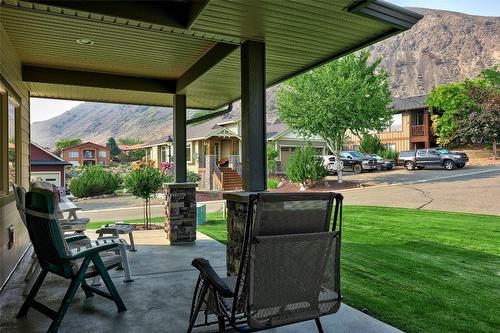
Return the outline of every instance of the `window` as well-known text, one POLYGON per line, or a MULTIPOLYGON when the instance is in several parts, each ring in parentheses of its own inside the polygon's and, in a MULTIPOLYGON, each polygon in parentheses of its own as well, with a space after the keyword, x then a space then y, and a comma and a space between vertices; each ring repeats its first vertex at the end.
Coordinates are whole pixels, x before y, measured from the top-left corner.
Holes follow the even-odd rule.
POLYGON ((187 144, 186 149, 186 158, 187 162, 191 162, 192 160, 192 149, 191 144, 187 144))
POLYGON ((418 111, 414 114, 413 121, 413 125, 418 126, 424 125, 424 112, 426 111, 420 110, 422 111, 418 111))
POLYGON ((388 150, 396 151, 396 144, 394 143, 387 143, 385 144, 384 145, 385 149, 388 150))
POLYGON ((106 158, 107 154, 106 155, 106 151, 99 151, 99 157, 104 158, 106 158))
POLYGON ((71 166, 76 166, 74 167, 79 166, 79 162, 77 161, 71 161, 69 162, 73 165, 71 166))
POLYGON ((417 151, 417 156, 421 157, 425 157, 428 156, 428 152, 425 150, 421 150, 417 151))
POLYGON ((389 132, 402 131, 402 114, 400 113, 392 115, 392 119, 390 124, 385 130, 384 128, 384 132, 389 132))
POLYGON ((72 158, 78 158, 79 154, 78 155, 78 151, 69 151, 69 157, 72 158))
POLYGON ((0 158, 0 194, 8 194, 12 184, 19 183, 20 179, 19 159, 21 142, 19 133, 20 131, 20 105, 19 100, 14 92, 10 91, 6 86, 2 85, 3 77, 0 77, 0 105, 0 158))
POLYGON ((158 162, 167 162, 167 147, 165 146, 160 146, 160 159, 159 157, 160 161, 158 162))

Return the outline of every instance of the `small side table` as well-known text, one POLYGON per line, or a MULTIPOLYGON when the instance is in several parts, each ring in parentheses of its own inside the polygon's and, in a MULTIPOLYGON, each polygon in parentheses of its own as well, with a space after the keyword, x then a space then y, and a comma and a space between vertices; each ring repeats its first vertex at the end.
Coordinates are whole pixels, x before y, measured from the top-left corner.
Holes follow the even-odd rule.
POLYGON ((134 226, 130 224, 120 223, 119 222, 115 224, 106 225, 105 227, 101 228, 96 231, 99 236, 99 237, 103 237, 104 234, 113 235, 111 236, 119 237, 120 234, 127 234, 129 235, 130 243, 130 251, 137 251, 135 247, 134 241, 133 238, 133 232, 134 226))

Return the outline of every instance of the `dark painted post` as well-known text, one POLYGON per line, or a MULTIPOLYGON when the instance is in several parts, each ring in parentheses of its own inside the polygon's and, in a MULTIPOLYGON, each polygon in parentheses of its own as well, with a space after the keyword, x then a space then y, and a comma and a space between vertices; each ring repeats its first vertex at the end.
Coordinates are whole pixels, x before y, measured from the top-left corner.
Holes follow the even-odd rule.
POLYGON ((176 94, 174 97, 173 109, 174 113, 173 117, 174 151, 174 181, 177 183, 185 183, 187 179, 186 158, 186 96, 176 94))
POLYGON ((248 41, 241 45, 241 97, 242 141, 242 167, 243 189, 245 191, 254 192, 266 190, 267 185, 266 176, 266 122, 265 89, 265 44, 261 42, 248 41))

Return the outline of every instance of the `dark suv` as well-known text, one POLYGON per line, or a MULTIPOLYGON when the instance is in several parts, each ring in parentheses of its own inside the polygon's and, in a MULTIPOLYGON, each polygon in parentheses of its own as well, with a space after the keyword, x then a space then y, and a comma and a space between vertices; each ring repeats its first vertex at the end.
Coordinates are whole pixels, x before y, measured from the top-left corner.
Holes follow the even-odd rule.
POLYGON ((360 174, 363 170, 371 172, 377 170, 378 163, 375 158, 365 156, 358 151, 341 151, 340 154, 341 160, 343 163, 343 170, 347 170, 351 169, 353 171, 360 174))
POLYGON ((466 163, 469 159, 465 153, 451 152, 443 148, 438 148, 434 149, 420 149, 400 152, 397 161, 398 165, 403 165, 407 170, 422 169, 428 166, 442 166, 447 170, 451 170, 464 167, 466 163))

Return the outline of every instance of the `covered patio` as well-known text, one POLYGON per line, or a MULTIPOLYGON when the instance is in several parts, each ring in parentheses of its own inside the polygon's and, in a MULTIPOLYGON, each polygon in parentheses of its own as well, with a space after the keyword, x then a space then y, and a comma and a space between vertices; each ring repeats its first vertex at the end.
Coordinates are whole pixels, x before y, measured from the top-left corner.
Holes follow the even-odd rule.
MULTIPOLYGON (((225 252, 227 248, 222 244, 199 233, 195 244, 180 246, 166 246, 163 230, 136 232, 137 252, 131 252, 129 256, 135 280, 133 283, 123 283, 123 271, 116 270, 110 272, 117 289, 126 303, 128 312, 118 313, 112 303, 97 297, 86 299, 82 291, 78 293, 60 328, 60 332, 78 332, 84 327, 85 331, 98 333, 103 332, 186 332, 192 293, 199 272, 189 265, 193 258, 206 257, 222 277, 226 270, 225 252)), ((29 316, 19 321, 15 316, 23 301, 22 292, 25 283, 23 279, 28 266, 26 260, 17 270, 9 283, 2 293, 0 328, 1 332, 44 332, 51 320, 36 311, 30 311, 29 316)), ((401 331, 348 306, 343 304, 338 313, 321 318, 326 332, 351 333, 375 332, 380 333, 396 333, 401 331)), ((52 276, 45 282, 38 297, 51 307, 57 308, 67 287, 65 280, 52 276)), ((310 321, 267 331, 289 333, 315 331, 314 321, 310 321)), ((215 329, 210 330, 199 328, 194 332, 211 332, 215 329)))
MULTIPOLYGON (((410 28, 422 17, 418 14, 382 1, 248 1, 205 0, 195 1, 36 1, 0 0, 0 114, 2 121, 0 180, 0 279, 2 303, 1 329, 9 331, 43 331, 42 317, 34 312, 25 320, 14 320, 14 313, 22 300, 21 291, 24 262, 30 251, 28 234, 17 212, 8 177, 8 163, 7 111, 12 100, 15 107, 15 182, 29 189, 30 169, 30 117, 29 98, 34 97, 173 107, 173 123, 176 189, 195 188, 186 184, 186 108, 217 111, 241 99, 241 156, 243 192, 233 194, 227 199, 244 208, 248 193, 266 191, 266 88, 410 28)), ((197 274, 190 266, 191 258, 203 255, 223 271, 225 260, 225 247, 201 235, 193 246, 167 247, 164 233, 145 237, 142 250, 130 256, 137 281, 131 285, 116 284, 130 310, 125 314, 117 314, 105 303, 76 301, 64 322, 64 330, 122 331, 155 331, 182 332, 186 324, 190 299, 197 274)), ((347 307, 343 307, 335 325, 347 332, 390 332, 391 328, 347 307)), ((39 295, 55 302, 63 291, 54 279, 39 295)), ((304 331, 306 326, 290 326, 287 330, 304 331)), ((229 217, 237 213, 229 210, 229 217)))

